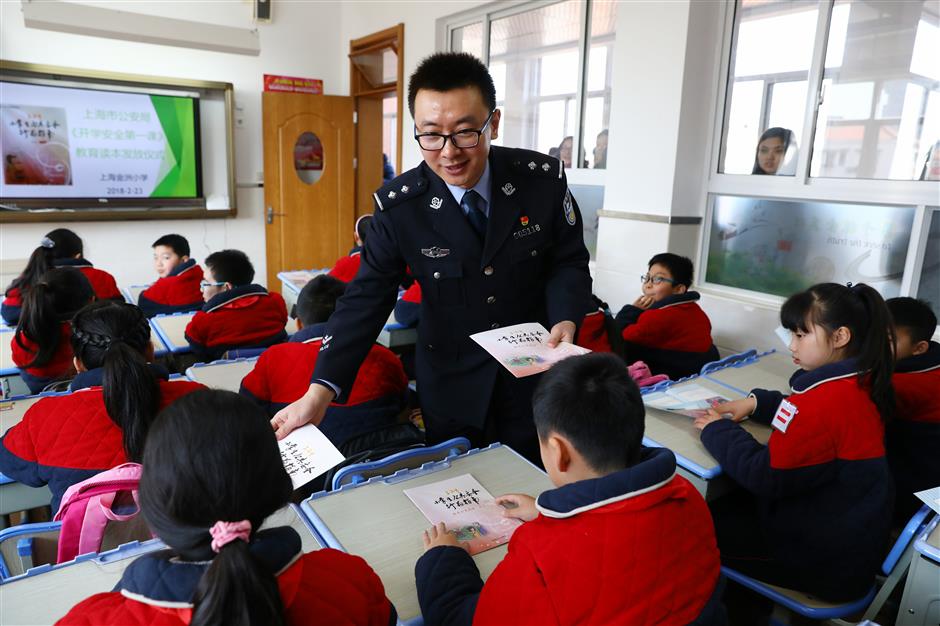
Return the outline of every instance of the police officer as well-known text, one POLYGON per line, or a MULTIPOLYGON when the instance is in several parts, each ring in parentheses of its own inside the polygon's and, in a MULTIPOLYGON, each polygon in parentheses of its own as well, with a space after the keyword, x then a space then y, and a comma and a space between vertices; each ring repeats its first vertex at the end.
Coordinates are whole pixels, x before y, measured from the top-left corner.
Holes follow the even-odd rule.
POLYGON ((423 289, 416 353, 416 377, 429 443, 465 435, 477 446, 498 440, 537 460, 538 446, 531 415, 531 395, 539 376, 516 379, 468 335, 524 322, 540 322, 551 330, 550 344, 574 340, 576 324, 591 308, 591 281, 579 210, 567 187, 561 161, 533 151, 490 146, 498 136, 500 120, 492 78, 481 61, 466 53, 439 53, 426 58, 409 79, 409 104, 424 162, 381 187, 374 195, 376 209, 359 271, 329 321, 308 393, 271 419, 279 438, 306 422, 319 423, 330 401, 344 401, 361 363, 395 305, 398 287, 408 267, 423 289))

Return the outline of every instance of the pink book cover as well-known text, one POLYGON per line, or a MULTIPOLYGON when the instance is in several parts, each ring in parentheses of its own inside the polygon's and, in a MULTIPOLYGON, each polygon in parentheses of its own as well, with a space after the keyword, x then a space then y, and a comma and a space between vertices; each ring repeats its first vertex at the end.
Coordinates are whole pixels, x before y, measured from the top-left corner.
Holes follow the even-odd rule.
POLYGON ((464 544, 472 555, 494 548, 508 542, 515 529, 522 525, 521 521, 503 516, 504 507, 496 503, 492 495, 469 473, 456 477, 418 487, 404 490, 404 494, 414 503, 431 524, 445 523, 447 530, 456 536, 457 540, 464 544))
POLYGON ((540 323, 524 323, 474 334, 470 337, 488 352, 517 378, 529 376, 548 370, 554 363, 569 357, 589 353, 588 349, 569 343, 564 342, 551 349, 547 344, 549 333, 540 323))

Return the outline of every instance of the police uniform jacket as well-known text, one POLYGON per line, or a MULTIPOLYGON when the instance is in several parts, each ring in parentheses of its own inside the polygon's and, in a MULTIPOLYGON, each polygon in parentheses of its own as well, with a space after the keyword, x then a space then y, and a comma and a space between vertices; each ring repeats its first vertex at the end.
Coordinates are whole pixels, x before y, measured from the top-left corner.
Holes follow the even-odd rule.
POLYGON ((568 190, 561 162, 537 152, 493 146, 489 155, 491 185, 488 230, 482 243, 443 180, 424 163, 391 181, 375 194, 377 208, 362 255, 360 271, 338 303, 336 313, 330 319, 313 377, 339 386, 341 403, 354 380, 357 370, 395 305, 398 285, 404 280, 407 265, 420 285, 422 295, 416 352, 416 376, 421 386, 421 402, 425 413, 475 427, 483 427, 500 364, 468 337, 474 333, 525 322, 540 322, 548 328, 565 319, 578 323, 591 307, 591 283, 580 213, 568 190))

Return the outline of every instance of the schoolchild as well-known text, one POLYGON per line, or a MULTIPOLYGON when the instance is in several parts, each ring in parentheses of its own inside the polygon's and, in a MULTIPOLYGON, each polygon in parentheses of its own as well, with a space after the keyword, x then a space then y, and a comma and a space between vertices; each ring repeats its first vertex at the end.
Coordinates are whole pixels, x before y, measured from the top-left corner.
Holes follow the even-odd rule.
POLYGON ((359 217, 355 225, 354 236, 355 244, 348 255, 337 260, 333 268, 329 271, 329 275, 335 277, 344 282, 351 282, 358 272, 361 259, 361 252, 365 243, 371 221, 373 219, 371 215, 364 215, 359 217))
POLYGON ((417 326, 420 319, 421 300, 422 298, 420 283, 415 280, 404 292, 396 303, 394 310, 394 316, 396 321, 404 326, 411 327, 417 326))
POLYGON ((138 296, 138 305, 149 318, 155 315, 198 310, 204 304, 200 284, 204 277, 202 268, 190 256, 189 242, 179 234, 169 234, 161 237, 152 244, 154 264, 158 279, 138 296))
POLYGON ((524 521, 509 541, 508 552, 484 584, 473 560, 442 523, 424 532, 425 552, 416 565, 417 590, 425 625, 570 624, 724 624, 718 551, 707 506, 695 488, 676 472, 676 458, 669 449, 643 447, 644 409, 640 393, 620 359, 611 354, 596 353, 566 359, 544 374, 532 400, 542 462, 555 488, 542 493, 537 500, 522 494, 500 495, 495 501, 507 507, 503 514, 524 521))
MULTIPOLYGON (((346 285, 338 279, 327 275, 319 275, 312 279, 300 292, 297 303, 297 320, 300 330, 291 337, 289 342, 273 346, 260 356, 254 368, 242 381, 240 393, 250 398, 265 409, 269 417, 305 393, 319 353, 324 341, 323 332, 340 296, 344 293, 346 285)), ((374 344, 359 370, 346 403, 330 405, 323 420, 318 426, 336 446, 340 446, 353 436, 395 423, 407 400, 408 381, 399 358, 387 348, 374 344)))
POLYGON ((83 255, 83 243, 80 237, 69 229, 59 228, 46 234, 32 253, 23 272, 7 288, 0 309, 0 315, 8 325, 15 326, 20 315, 24 294, 50 269, 57 267, 75 267, 85 275, 92 287, 97 299, 102 300, 109 299, 124 300, 112 275, 105 271, 95 268, 83 255))
POLYGON ((664 374, 675 380, 698 373, 705 364, 718 359, 719 355, 712 341, 710 320, 697 303, 700 298, 699 292, 690 291, 693 277, 693 265, 691 259, 670 253, 660 253, 650 259, 647 272, 641 279, 643 293, 630 305, 625 305, 615 317, 622 330, 625 358, 629 364, 640 359, 647 364, 653 374, 664 374))
POLYGON ((25 293, 22 310, 16 331, 11 342, 11 353, 14 364, 19 368, 21 377, 32 393, 39 393, 50 383, 73 373, 73 353, 70 341, 71 333, 71 320, 75 313, 94 299, 94 293, 86 277, 75 268, 56 268, 47 271, 35 285, 25 293))
POLYGON ((260 285, 251 283, 254 277, 254 268, 244 252, 237 250, 222 250, 209 255, 205 261, 206 267, 205 278, 201 283, 204 304, 185 328, 185 336, 197 358, 207 361, 218 359, 228 350, 238 348, 266 347, 286 340, 287 336, 284 328, 287 321, 286 304, 280 294, 268 291, 260 285))
POLYGON ((150 528, 169 548, 139 557, 125 570, 114 591, 93 595, 75 606, 57 624, 136 625, 265 625, 340 624, 347 626, 389 626, 395 623, 395 611, 386 596, 381 581, 362 558, 327 548, 303 554, 299 533, 288 525, 259 530, 265 519, 289 503, 292 482, 284 469, 273 431, 263 413, 237 394, 219 390, 205 390, 186 396, 162 412, 154 423, 144 453, 139 495, 141 511, 150 528))
POLYGON ((798 370, 790 379, 791 395, 755 388, 747 398, 723 404, 696 420, 702 442, 730 478, 744 489, 711 503, 723 564, 765 582, 801 590, 835 602, 863 597, 871 587, 887 546, 894 496, 884 445, 885 424, 895 412, 891 382, 893 363, 889 313, 879 293, 869 286, 822 283, 789 297, 780 311, 781 324, 792 333, 789 346, 798 370), (735 422, 747 416, 773 427, 767 446, 759 443, 735 422))
POLYGON ((169 373, 159 366, 149 364, 153 351, 147 319, 138 307, 124 302, 98 301, 83 308, 73 317, 71 341, 77 375, 71 384, 71 394, 43 398, 29 408, 20 422, 9 429, 0 441, 0 473, 23 484, 38 487, 48 484, 52 494, 52 510, 57 510, 60 499, 69 486, 128 461, 139 462, 148 430, 158 410, 176 399, 202 386, 189 381, 168 381, 169 373))
POLYGON ((895 370, 892 379, 897 405, 896 419, 887 426, 887 458, 895 481, 897 502, 895 518, 905 522, 922 504, 912 493, 940 485, 940 344, 931 340, 937 326, 937 317, 927 302, 908 297, 887 299, 886 304, 892 317, 896 342, 895 357, 895 370))

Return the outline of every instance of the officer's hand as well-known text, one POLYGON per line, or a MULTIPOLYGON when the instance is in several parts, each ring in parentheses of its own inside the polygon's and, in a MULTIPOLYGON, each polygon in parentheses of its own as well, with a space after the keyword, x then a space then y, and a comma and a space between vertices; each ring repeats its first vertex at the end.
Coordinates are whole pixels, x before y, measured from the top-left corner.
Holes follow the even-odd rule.
POLYGON ((299 399, 280 410, 270 421, 278 440, 282 439, 295 429, 308 423, 318 425, 323 419, 327 408, 335 396, 333 391, 320 384, 311 384, 307 392, 299 399))
POLYGON ((552 348, 556 347, 561 342, 573 343, 576 330, 576 326, 574 322, 570 321, 560 321, 552 327, 548 341, 548 346, 552 348))

